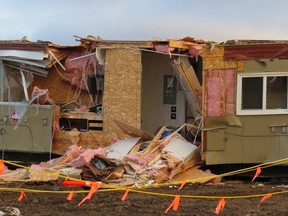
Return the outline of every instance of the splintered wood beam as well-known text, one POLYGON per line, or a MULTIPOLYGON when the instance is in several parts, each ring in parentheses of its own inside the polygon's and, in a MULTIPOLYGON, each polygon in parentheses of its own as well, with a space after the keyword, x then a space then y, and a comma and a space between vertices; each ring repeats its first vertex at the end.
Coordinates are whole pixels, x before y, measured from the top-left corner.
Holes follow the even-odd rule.
POLYGON ((155 136, 148 146, 144 151, 144 153, 142 157, 146 156, 145 155, 153 153, 160 145, 162 143, 157 141, 161 140, 160 139, 163 133, 166 129, 166 126, 162 126, 161 128, 155 136))
POLYGON ((169 40, 169 47, 174 48, 189 49, 189 46, 198 46, 199 44, 191 42, 184 41, 178 40, 169 40))
POLYGON ((153 139, 154 137, 155 136, 149 133, 139 129, 131 126, 119 121, 115 120, 114 121, 118 127, 122 130, 122 132, 131 136, 132 137, 140 137, 145 141, 149 141, 153 139))

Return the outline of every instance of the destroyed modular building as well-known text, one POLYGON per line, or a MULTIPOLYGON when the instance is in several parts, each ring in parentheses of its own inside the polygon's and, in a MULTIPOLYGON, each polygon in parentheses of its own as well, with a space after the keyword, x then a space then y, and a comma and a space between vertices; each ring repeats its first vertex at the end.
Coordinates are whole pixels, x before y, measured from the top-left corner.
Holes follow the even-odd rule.
MULTIPOLYGON (((131 138, 139 138, 136 142, 146 143, 156 138, 161 141, 163 134, 179 133, 194 146, 199 146, 202 161, 208 164, 228 164, 261 163, 287 157, 288 149, 286 145, 288 140, 287 107, 288 41, 234 40, 221 43, 202 41, 189 37, 177 40, 133 41, 111 41, 93 37, 81 38, 77 37, 78 46, 63 46, 44 41, 33 42, 27 41, 0 41, 0 104, 0 146, 4 159, 11 159, 15 153, 26 153, 30 158, 36 155, 46 153, 50 158, 52 154, 62 155, 72 144, 88 148, 107 147, 117 140, 131 138)), ((185 150, 184 145, 179 144, 177 151, 181 151, 180 145, 185 150)), ((146 151, 150 153, 151 147, 146 151)))

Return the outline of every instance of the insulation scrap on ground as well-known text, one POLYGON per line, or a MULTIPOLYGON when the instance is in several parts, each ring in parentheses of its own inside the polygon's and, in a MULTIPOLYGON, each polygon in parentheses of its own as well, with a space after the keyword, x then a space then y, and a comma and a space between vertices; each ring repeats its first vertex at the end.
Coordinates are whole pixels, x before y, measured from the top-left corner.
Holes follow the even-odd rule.
POLYGON ((170 182, 180 181, 203 182, 219 181, 219 178, 209 172, 205 172, 199 169, 200 157, 199 147, 187 141, 176 131, 167 133, 165 125, 159 131, 150 141, 144 140, 139 137, 133 137, 126 139, 117 141, 105 148, 89 149, 85 149, 75 145, 70 146, 64 155, 46 162, 31 165, 28 169, 7 170, 0 176, 0 180, 5 182, 16 181, 55 181, 60 175, 90 181, 100 181, 109 184, 114 184, 122 186, 133 186, 143 184, 170 182))

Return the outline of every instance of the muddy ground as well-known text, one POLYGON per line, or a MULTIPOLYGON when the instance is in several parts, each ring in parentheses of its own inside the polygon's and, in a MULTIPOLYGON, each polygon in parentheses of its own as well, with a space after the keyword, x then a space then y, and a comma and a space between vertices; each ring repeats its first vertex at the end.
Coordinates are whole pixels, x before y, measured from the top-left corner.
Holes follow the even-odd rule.
POLYGON ((124 191, 103 192, 103 190, 98 191, 88 200, 78 207, 78 204, 87 194, 83 188, 67 188, 62 187, 56 192, 49 193, 48 191, 52 191, 53 183, 22 183, 2 184, 0 194, 0 210, 10 206, 18 209, 22 215, 44 216, 59 215, 63 216, 96 215, 122 215, 129 216, 140 215, 201 215, 205 216, 210 215, 216 215, 215 210, 220 198, 187 198, 181 197, 178 211, 171 210, 166 214, 165 210, 171 203, 174 198, 166 195, 169 194, 211 196, 238 196, 258 194, 263 194, 275 192, 284 192, 279 194, 273 194, 273 196, 262 203, 260 207, 257 207, 262 197, 242 198, 226 199, 226 204, 220 215, 248 216, 259 215, 288 215, 288 211, 287 206, 288 196, 285 192, 288 188, 286 185, 278 185, 266 183, 254 183, 235 181, 228 181, 223 183, 206 185, 200 184, 186 184, 182 190, 178 191, 177 187, 169 186, 143 190, 149 192, 157 192, 157 195, 129 192, 125 201, 120 201, 124 191), (20 195, 20 189, 13 192, 5 191, 5 188, 23 188, 27 189, 40 190, 41 193, 37 191, 25 192, 26 196, 19 203, 18 199, 20 195), (66 200, 71 189, 75 191, 72 201, 66 200), (162 192, 164 196, 156 196, 162 192), (75 193, 79 190, 85 193, 75 193), (63 189, 66 193, 62 193, 63 189))

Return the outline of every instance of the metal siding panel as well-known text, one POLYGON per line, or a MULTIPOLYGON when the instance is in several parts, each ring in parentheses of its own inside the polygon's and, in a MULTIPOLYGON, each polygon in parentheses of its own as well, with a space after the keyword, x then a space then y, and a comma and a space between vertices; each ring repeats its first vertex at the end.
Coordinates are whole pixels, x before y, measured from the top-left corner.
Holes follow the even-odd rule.
POLYGON ((262 59, 258 61, 254 60, 247 60, 243 61, 244 65, 244 66, 243 70, 247 72, 256 72, 273 71, 280 71, 278 72, 288 71, 288 60, 286 59, 272 59, 274 60, 268 59, 262 59))
POLYGON ((221 129, 219 130, 215 130, 207 131, 207 143, 209 143, 209 145, 207 145, 207 151, 214 150, 224 150, 225 146, 224 147, 225 137, 225 129, 221 129))
POLYGON ((279 159, 279 148, 278 137, 244 137, 243 140, 243 163, 263 163, 276 160, 279 159))

